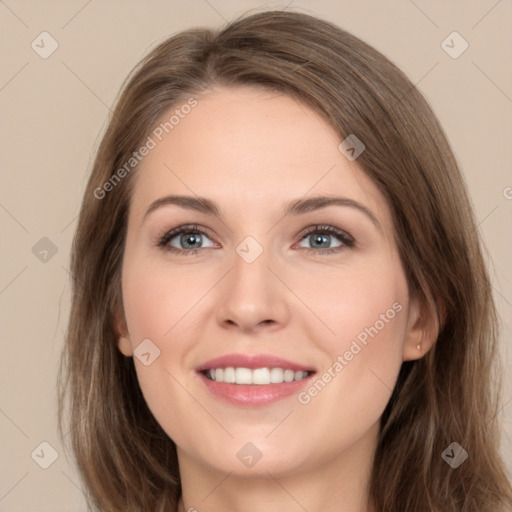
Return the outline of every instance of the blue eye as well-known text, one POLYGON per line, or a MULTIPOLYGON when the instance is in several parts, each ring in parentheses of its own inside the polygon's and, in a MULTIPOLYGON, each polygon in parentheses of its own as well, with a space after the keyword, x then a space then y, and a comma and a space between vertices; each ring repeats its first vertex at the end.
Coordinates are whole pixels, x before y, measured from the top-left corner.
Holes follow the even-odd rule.
POLYGON ((209 238, 206 232, 195 225, 189 226, 182 226, 168 232, 159 241, 158 245, 172 252, 183 254, 194 254, 201 248, 210 247, 214 247, 215 245, 209 238), (205 243, 205 239, 210 242, 205 243))
MULTIPOLYGON (((318 225, 310 227, 305 233, 302 233, 298 247, 308 252, 316 254, 328 254, 338 252, 350 247, 354 247, 355 241, 351 235, 337 228, 327 225, 318 225)), ((176 228, 168 232, 159 239, 157 245, 170 252, 186 255, 193 255, 198 253, 200 249, 206 248, 219 247, 216 243, 211 240, 206 230, 200 228, 196 225, 184 225, 176 228)))
POLYGON ((338 252, 345 247, 352 247, 354 244, 354 239, 347 233, 332 226, 325 225, 327 226, 315 226, 309 229, 302 237, 300 243, 306 242, 306 246, 302 245, 303 248, 314 253, 331 253, 338 252))

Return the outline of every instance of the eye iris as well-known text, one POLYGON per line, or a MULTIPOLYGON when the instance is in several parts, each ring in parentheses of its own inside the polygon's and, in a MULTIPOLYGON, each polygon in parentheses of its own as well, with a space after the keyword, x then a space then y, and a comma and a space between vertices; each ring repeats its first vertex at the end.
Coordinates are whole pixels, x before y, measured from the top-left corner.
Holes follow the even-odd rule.
POLYGON ((313 236, 313 243, 316 244, 320 244, 315 247, 319 247, 324 248, 329 246, 330 240, 330 235, 320 234, 318 234, 313 236))
POLYGON ((199 244, 195 246, 196 247, 200 247, 201 245, 200 234, 189 233, 185 233, 181 235, 180 240, 180 242, 184 248, 194 248, 194 243, 195 244, 199 244))

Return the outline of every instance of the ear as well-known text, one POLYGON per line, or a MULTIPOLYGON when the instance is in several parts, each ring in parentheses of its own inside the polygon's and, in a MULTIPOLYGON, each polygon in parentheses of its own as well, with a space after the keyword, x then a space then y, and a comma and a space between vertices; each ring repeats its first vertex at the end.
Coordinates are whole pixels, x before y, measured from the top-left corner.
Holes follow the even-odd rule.
POLYGON ((121 307, 117 307, 114 316, 114 325, 117 336, 117 344, 118 348, 122 354, 128 357, 133 355, 132 345, 130 340, 126 322, 124 314, 121 307))
POLYGON ((435 312, 431 312, 424 301, 414 297, 410 302, 410 306, 405 337, 403 356, 404 361, 416 360, 422 358, 436 343, 440 328, 444 324, 445 316, 445 312, 444 307, 440 307, 439 319, 435 312))

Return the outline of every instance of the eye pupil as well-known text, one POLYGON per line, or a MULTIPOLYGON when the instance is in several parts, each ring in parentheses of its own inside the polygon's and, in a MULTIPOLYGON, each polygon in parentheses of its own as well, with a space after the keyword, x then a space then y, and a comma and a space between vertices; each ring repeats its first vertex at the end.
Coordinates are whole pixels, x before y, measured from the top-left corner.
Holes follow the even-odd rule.
POLYGON ((201 246, 200 239, 201 234, 187 233, 186 233, 181 236, 181 240, 180 241, 183 247, 191 248, 190 247, 190 246, 194 246, 194 244, 198 244, 199 248, 201 246))
POLYGON ((320 234, 316 234, 313 238, 315 244, 320 244, 317 246, 324 247, 329 247, 330 235, 320 234))

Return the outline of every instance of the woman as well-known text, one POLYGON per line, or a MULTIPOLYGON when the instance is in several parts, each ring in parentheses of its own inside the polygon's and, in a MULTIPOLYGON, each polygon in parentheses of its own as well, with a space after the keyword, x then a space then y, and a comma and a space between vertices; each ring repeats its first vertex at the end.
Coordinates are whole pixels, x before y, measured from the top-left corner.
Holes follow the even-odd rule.
POLYGON ((423 98, 401 71, 373 48, 330 23, 299 13, 271 11, 240 18, 219 32, 191 29, 168 39, 145 57, 127 80, 99 149, 83 202, 72 254, 73 304, 62 364, 60 404, 70 397, 72 447, 92 505, 103 511, 286 510, 486 512, 512 510, 512 492, 499 453, 496 315, 489 280, 464 182, 440 124, 423 98))

